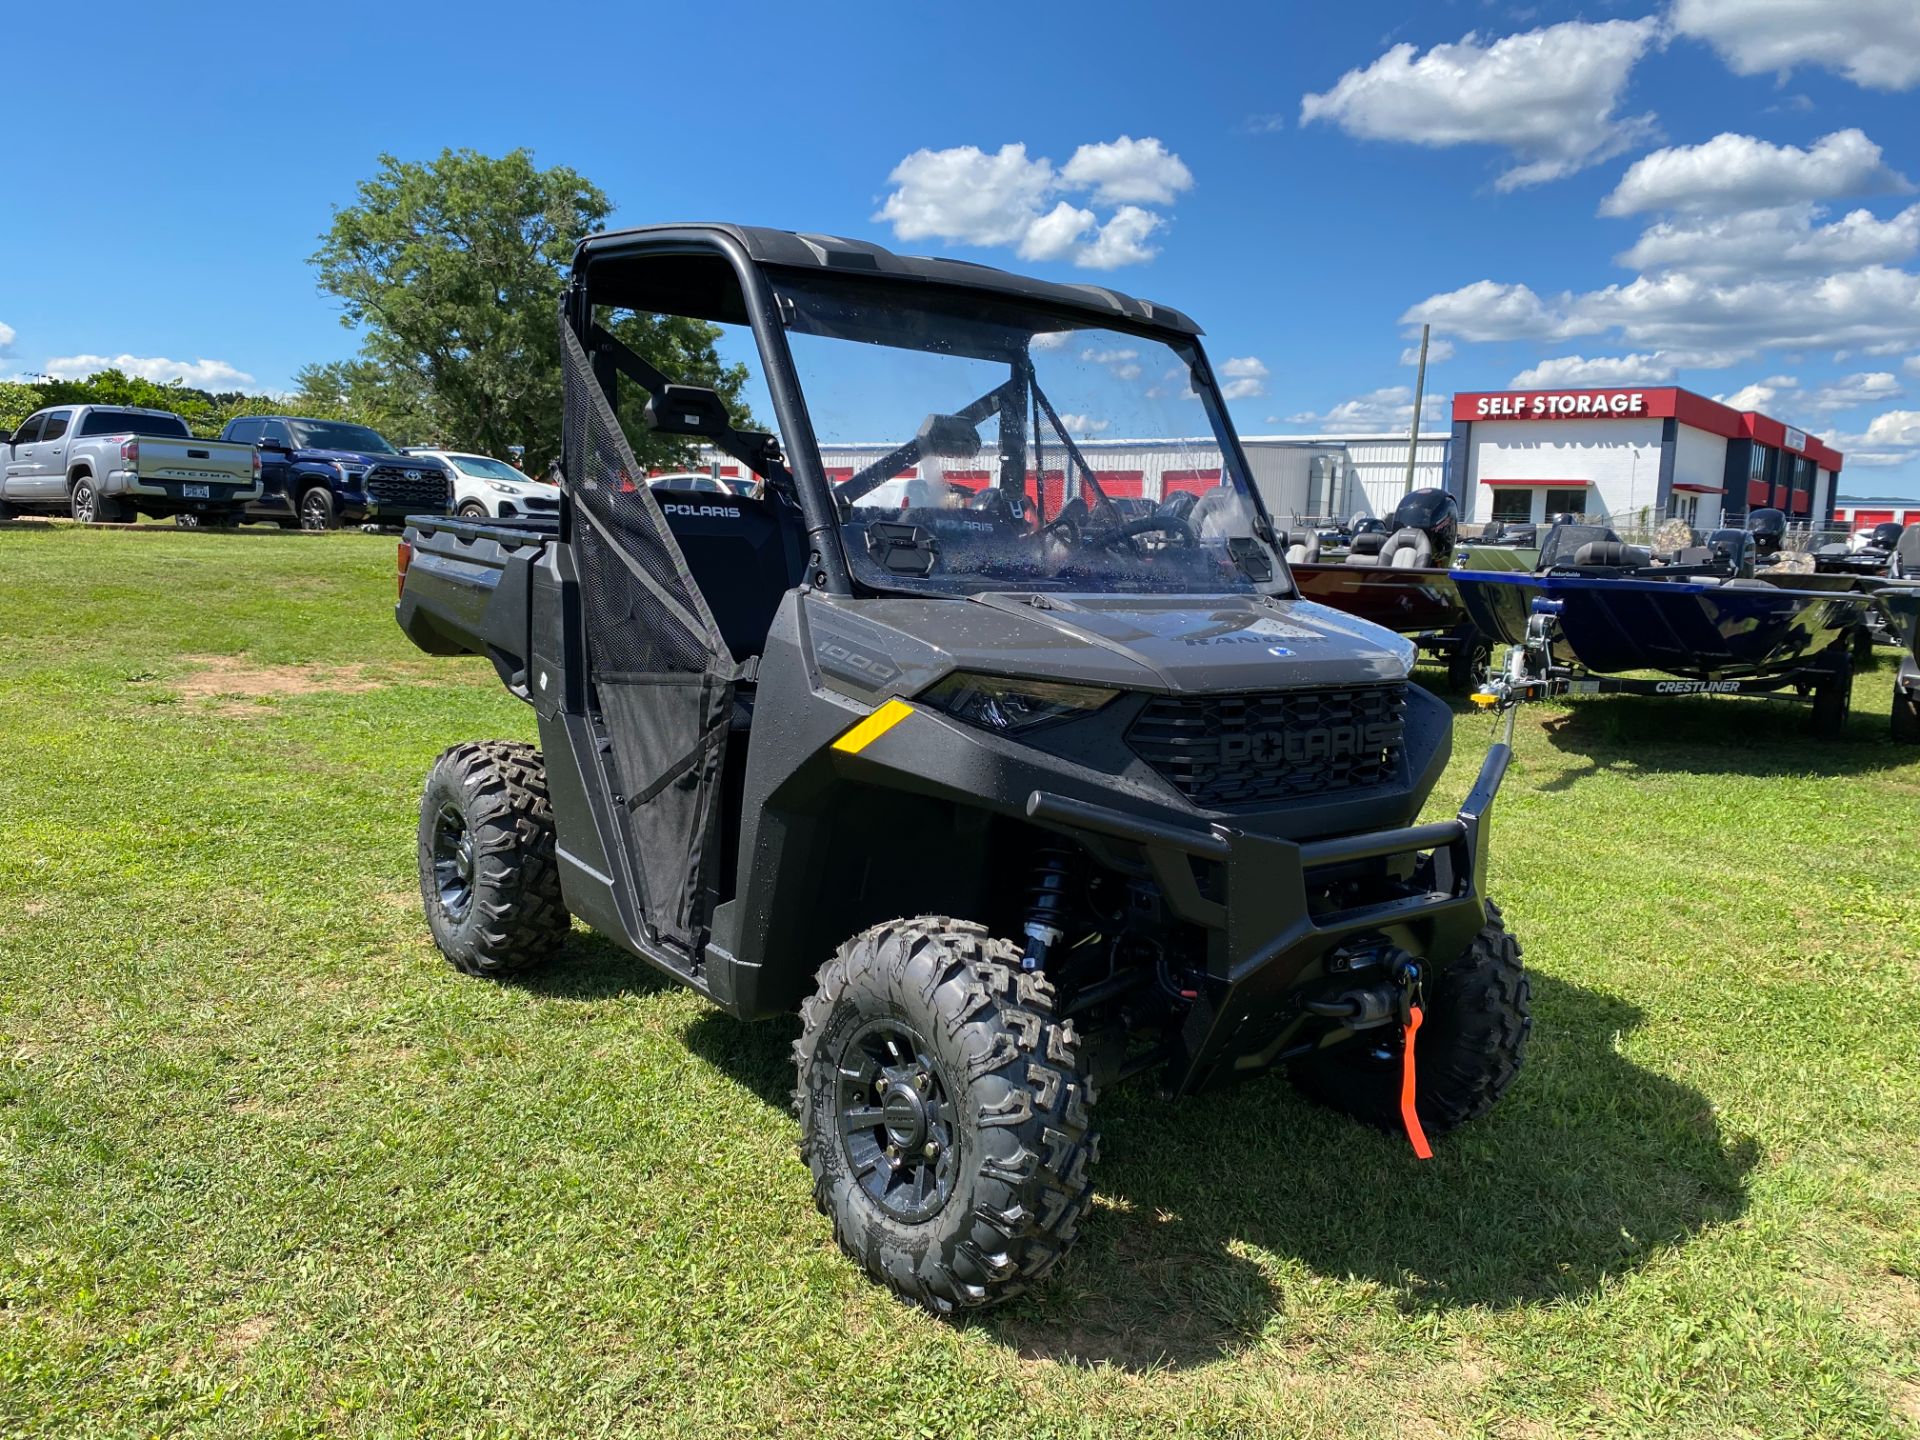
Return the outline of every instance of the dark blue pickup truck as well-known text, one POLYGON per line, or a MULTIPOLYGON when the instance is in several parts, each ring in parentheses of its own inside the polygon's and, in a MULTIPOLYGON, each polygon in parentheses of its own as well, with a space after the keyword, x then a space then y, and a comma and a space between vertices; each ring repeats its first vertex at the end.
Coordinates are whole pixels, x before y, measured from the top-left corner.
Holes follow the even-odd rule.
POLYGON ((440 462, 405 456, 373 429, 340 421, 284 416, 246 416, 229 421, 220 438, 255 445, 260 457, 261 495, 244 512, 247 521, 274 521, 289 529, 330 530, 346 523, 398 528, 409 515, 447 515, 451 510, 454 480, 440 462))

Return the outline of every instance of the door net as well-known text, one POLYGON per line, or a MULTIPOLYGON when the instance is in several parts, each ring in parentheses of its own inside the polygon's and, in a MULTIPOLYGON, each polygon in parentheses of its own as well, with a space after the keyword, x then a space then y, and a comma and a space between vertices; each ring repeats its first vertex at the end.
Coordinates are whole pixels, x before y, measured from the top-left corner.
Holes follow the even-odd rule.
POLYGON ((573 550, 582 592, 592 693, 610 738, 612 765, 650 937, 695 956, 704 938, 720 846, 717 829, 721 774, 736 678, 739 673, 573 329, 562 321, 565 374, 564 484, 574 504, 573 550))

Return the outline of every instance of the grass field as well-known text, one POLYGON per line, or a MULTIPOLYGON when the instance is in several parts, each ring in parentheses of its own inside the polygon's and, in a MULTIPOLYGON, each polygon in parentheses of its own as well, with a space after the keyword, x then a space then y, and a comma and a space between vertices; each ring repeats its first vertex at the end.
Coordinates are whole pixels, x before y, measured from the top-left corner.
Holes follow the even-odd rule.
MULTIPOLYGON (((360 536, 120 534, 0 528, 0 1436, 799 1435, 1882 1436, 1920 1429, 1920 758, 1886 739, 1891 661, 1860 679, 1847 743, 1811 742, 1800 710, 1748 701, 1589 701, 1527 712, 1494 829, 1493 886, 1535 972, 1535 1040, 1521 1079, 1495 1116, 1444 1140, 1424 1167, 1398 1142, 1308 1107, 1278 1078, 1177 1108, 1135 1085, 1102 1096, 1099 1201, 1069 1262, 1031 1299, 956 1328, 903 1308, 857 1275, 812 1207, 784 1100, 790 1027, 737 1024, 581 931, 559 966, 520 986, 462 980, 432 950, 420 916, 412 849, 418 786, 436 752, 465 737, 532 737, 531 717, 478 661, 428 661, 392 625, 393 544, 360 536)), ((1458 800, 1480 760, 1489 722, 1465 715, 1435 809, 1458 800)))

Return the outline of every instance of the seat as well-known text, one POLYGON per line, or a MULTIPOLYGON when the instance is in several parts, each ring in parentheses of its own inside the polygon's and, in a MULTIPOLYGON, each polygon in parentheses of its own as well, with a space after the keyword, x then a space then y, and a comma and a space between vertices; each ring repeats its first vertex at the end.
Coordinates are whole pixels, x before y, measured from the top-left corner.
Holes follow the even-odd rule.
POLYGON ((679 490, 661 490, 653 492, 697 585, 736 662, 742 662, 760 654, 782 598, 805 578, 803 527, 797 514, 778 495, 762 499, 679 490))
POLYGON ((1433 559, 1433 540, 1425 531, 1412 527, 1402 527, 1391 535, 1381 548, 1378 564, 1392 568, 1422 568, 1431 566, 1433 559))
POLYGON ((1575 568, 1643 568, 1651 565, 1651 551, 1622 542, 1602 540, 1583 543, 1574 553, 1572 563, 1575 568))
POLYGON ((1386 541, 1385 535, 1378 531, 1366 531, 1353 535, 1345 564, 1371 566, 1381 564, 1381 553, 1386 541))

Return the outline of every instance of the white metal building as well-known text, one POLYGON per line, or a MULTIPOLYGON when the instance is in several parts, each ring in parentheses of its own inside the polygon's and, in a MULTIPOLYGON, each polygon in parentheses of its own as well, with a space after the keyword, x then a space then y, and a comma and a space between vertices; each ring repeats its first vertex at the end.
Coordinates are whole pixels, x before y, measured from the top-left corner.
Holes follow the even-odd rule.
MULTIPOLYGON (((1407 435, 1384 434, 1241 437, 1255 481, 1270 512, 1281 523, 1308 516, 1388 515, 1406 489, 1407 435)), ((1210 437, 1076 440, 1109 495, 1159 500, 1182 490, 1206 490, 1221 481, 1222 457, 1218 445, 1210 437)), ((1421 433, 1415 452, 1413 488, 1445 486, 1451 437, 1446 431, 1421 433)), ((938 479, 976 489, 994 478, 981 462, 931 458, 901 472, 904 479, 938 479)), ((890 442, 824 447, 821 457, 830 481, 841 482, 895 448, 890 442)), ((1048 513, 1057 508, 1064 489, 1064 470, 1049 457, 1045 478, 1048 513)), ((715 453, 706 459, 722 477, 738 474, 738 466, 715 453)))

